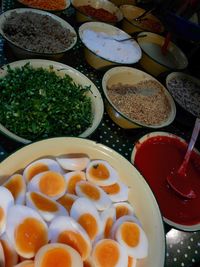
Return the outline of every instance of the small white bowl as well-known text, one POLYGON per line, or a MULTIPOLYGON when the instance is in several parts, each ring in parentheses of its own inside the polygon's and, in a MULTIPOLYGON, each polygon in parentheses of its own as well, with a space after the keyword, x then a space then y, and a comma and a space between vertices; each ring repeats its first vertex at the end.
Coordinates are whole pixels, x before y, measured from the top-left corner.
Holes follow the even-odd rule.
POLYGON ((54 60, 58 60, 62 58, 65 54, 67 52, 74 47, 77 41, 77 34, 73 27, 66 21, 55 15, 49 12, 43 11, 38 9, 26 8, 18 8, 16 9, 8 10, 0 15, 0 33, 3 37, 3 38, 7 40, 8 43, 16 57, 20 59, 35 58, 45 58, 54 60), (23 47, 18 43, 16 43, 11 40, 5 34, 3 30, 3 27, 6 22, 7 18, 11 15, 12 12, 16 12, 18 14, 22 14, 26 12, 32 12, 39 15, 48 16, 57 22, 60 23, 63 28, 66 29, 70 30, 70 32, 74 34, 74 38, 73 41, 70 46, 69 46, 62 51, 55 52, 49 53, 45 53, 33 51, 29 49, 27 49, 23 47))
POLYGON ((35 160, 42 157, 56 156, 74 153, 86 154, 92 159, 100 159, 108 161, 111 165, 118 173, 121 180, 123 182, 129 187, 129 197, 128 199, 140 221, 149 241, 148 257, 138 260, 137 267, 164 267, 166 244, 162 218, 155 198, 151 190, 145 180, 131 163, 115 151, 110 148, 98 143, 88 140, 77 138, 53 138, 51 139, 45 140, 28 145, 19 150, 0 163, 0 184, 12 174, 20 170, 24 169, 26 165, 35 160))
POLYGON ((106 23, 100 22, 86 22, 80 26, 79 31, 79 35, 81 40, 85 47, 85 57, 87 62, 94 68, 99 70, 107 68, 111 66, 120 65, 130 65, 134 64, 140 60, 142 55, 142 52, 139 45, 135 40, 131 40, 123 42, 119 42, 112 39, 123 39, 130 38, 131 36, 118 28, 112 25, 106 23), (95 40, 93 42, 91 38, 99 39, 98 45, 95 40), (127 45, 129 46, 127 51, 127 45), (87 33, 87 35, 84 34, 87 33))
MULTIPOLYGON (((138 140, 133 149, 131 156, 131 161, 134 166, 135 164, 135 160, 137 152, 140 146, 146 141, 153 137, 166 137, 173 138, 177 139, 187 147, 188 144, 187 143, 184 139, 174 134, 166 132, 152 132, 143 136, 138 140)), ((189 231, 187 232, 199 231, 200 229, 200 223, 189 225, 188 225, 177 223, 163 216, 163 219, 166 223, 174 228, 178 229, 182 231, 189 231)), ((157 200, 161 210, 161 215, 162 213, 162 208, 159 202, 159 200, 157 200)), ((194 150, 198 155, 199 153, 199 151, 195 149, 194 150)), ((159 189, 162 185, 158 183, 159 189)), ((173 204, 169 203, 169 210, 171 205, 173 204)), ((167 163, 166 161, 166 165, 167 167, 167 163)), ((184 203, 183 201, 183 205, 184 207, 184 203)), ((142 173, 141 169, 140 172, 142 173)), ((154 144, 155 146, 155 141, 154 144)), ((147 181, 148 183, 148 178, 147 181)))
MULTIPOLYGON (((79 136, 84 138, 90 136, 97 128, 102 120, 104 109, 103 101, 101 95, 98 90, 94 83, 90 80, 84 75, 77 70, 67 65, 61 63, 48 60, 36 59, 32 59, 28 60, 22 60, 11 63, 8 65, 12 68, 21 67, 25 65, 26 63, 30 63, 31 66, 35 68, 39 68, 41 67, 48 70, 53 67, 56 74, 62 76, 66 74, 72 78, 76 84, 80 84, 83 86, 91 86, 91 87, 87 94, 91 98, 92 106, 92 114, 93 116, 92 125, 81 134, 79 136)), ((3 126, 5 125, 0 124, 0 132, 13 139, 24 144, 30 143, 33 140, 28 140, 16 135, 8 129, 3 126)), ((7 72, 7 65, 0 68, 0 77, 4 77, 7 72)))

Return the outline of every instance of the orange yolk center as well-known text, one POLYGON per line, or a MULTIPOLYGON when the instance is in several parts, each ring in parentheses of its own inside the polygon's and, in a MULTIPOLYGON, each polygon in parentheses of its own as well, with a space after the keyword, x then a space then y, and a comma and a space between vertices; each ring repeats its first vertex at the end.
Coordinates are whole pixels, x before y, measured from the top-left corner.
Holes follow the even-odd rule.
POLYGON ((42 163, 37 163, 35 164, 28 169, 26 177, 27 177, 27 181, 29 181, 36 175, 42 172, 48 171, 49 169, 50 168, 46 165, 42 163))
POLYGON ((135 259, 131 257, 128 257, 128 267, 132 267, 135 261, 135 259))
POLYGON ((35 205, 39 210, 51 212, 56 212, 58 211, 58 207, 57 206, 53 201, 49 200, 42 196, 34 192, 31 193, 31 198, 35 205))
POLYGON ((68 184, 67 189, 68 193, 75 194, 76 194, 75 189, 76 183, 77 183, 82 180, 84 179, 79 175, 75 175, 71 177, 68 184))
POLYGON ((121 233, 122 239, 128 246, 132 247, 136 247, 138 245, 140 238, 140 231, 137 225, 137 224, 130 222, 125 222, 121 227, 121 233))
POLYGON ((66 244, 70 246, 76 250, 81 256, 84 261, 88 256, 89 251, 88 250, 88 246, 86 242, 83 237, 79 234, 72 231, 63 231, 58 237, 58 238, 57 242, 66 244))
POLYGON ((72 266, 72 262, 71 257, 69 253, 69 252, 62 248, 55 248, 48 250, 44 255, 40 266, 42 267, 62 267, 67 266, 65 267, 70 267, 72 266))
POLYGON ((98 165, 94 165, 92 168, 91 167, 89 172, 92 177, 98 180, 107 180, 110 176, 109 170, 107 168, 104 164, 96 164, 98 165))
POLYGON ((97 245, 95 254, 98 264, 98 266, 105 267, 115 267, 119 259, 120 255, 119 249, 117 245, 111 240, 105 240, 105 241, 98 245, 97 245))
POLYGON ((86 213, 86 214, 81 215, 78 220, 78 222, 85 230, 88 234, 91 240, 95 240, 94 239, 96 236, 98 232, 98 226, 96 221, 94 217, 90 214, 86 213))
POLYGON ((4 185, 12 194, 15 200, 16 200, 20 193, 23 189, 24 184, 23 181, 23 177, 19 174, 15 174, 17 175, 13 175, 13 177, 4 185))
POLYGON ((107 186, 104 186, 102 187, 105 192, 110 195, 116 194, 120 192, 120 187, 116 182, 115 184, 107 186))
POLYGON ((0 206, 0 229, 4 223, 5 215, 3 208, 0 206))
POLYGON ((113 225, 113 219, 112 218, 108 218, 108 219, 105 226, 104 233, 104 238, 109 238, 110 236, 111 229, 113 225))
POLYGON ((57 201, 63 206, 64 206, 65 209, 69 212, 70 212, 72 206, 75 200, 74 199, 69 197, 65 195, 63 196, 59 199, 57 201))
POLYGON ((127 207, 123 206, 118 206, 116 209, 116 219, 117 219, 123 216, 129 215, 129 211, 127 207))
POLYGON ((100 199, 100 194, 99 190, 95 187, 89 184, 81 184, 80 187, 81 191, 86 195, 92 200, 96 201, 100 199))
POLYGON ((15 232, 15 241, 19 252, 21 252, 20 255, 27 254, 31 254, 34 256, 37 251, 44 245, 48 243, 48 237, 47 230, 42 222, 34 218, 26 218, 23 222, 16 227, 15 232))
POLYGON ((91 263, 87 261, 84 261, 83 263, 83 267, 92 267, 91 263))
POLYGON ((64 191, 66 187, 66 183, 64 177, 60 174, 56 172, 50 171, 46 173, 41 177, 39 184, 40 191, 46 195, 51 196, 49 197, 54 197, 58 195, 64 191))

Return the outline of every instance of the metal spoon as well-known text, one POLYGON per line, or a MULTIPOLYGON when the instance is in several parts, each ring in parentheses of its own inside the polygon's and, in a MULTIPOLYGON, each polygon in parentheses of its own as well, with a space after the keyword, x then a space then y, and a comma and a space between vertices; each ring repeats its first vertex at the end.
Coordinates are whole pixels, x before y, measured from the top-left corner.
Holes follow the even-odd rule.
POLYGON ((172 171, 170 175, 168 176, 167 177, 167 182, 176 193, 181 196, 188 199, 196 198, 196 194, 190 183, 189 183, 186 171, 189 160, 192 153, 193 148, 197 139, 200 129, 200 120, 198 117, 195 122, 195 124, 190 141, 188 147, 188 148, 183 161, 181 165, 178 170, 179 171, 172 171))
POLYGON ((144 12, 139 16, 131 20, 134 21, 139 21, 143 18, 149 14, 156 9, 154 8, 156 7, 153 8, 149 10, 147 10, 144 12))

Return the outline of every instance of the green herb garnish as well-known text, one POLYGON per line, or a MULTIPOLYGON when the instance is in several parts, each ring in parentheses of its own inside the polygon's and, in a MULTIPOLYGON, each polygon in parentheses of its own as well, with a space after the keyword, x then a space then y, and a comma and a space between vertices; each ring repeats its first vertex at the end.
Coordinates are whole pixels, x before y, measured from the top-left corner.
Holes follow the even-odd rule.
POLYGON ((12 132, 19 136, 33 141, 34 140, 50 137, 63 136, 78 136, 83 132, 91 125, 92 121, 91 100, 87 93, 90 89, 90 86, 83 86, 75 84, 73 80, 70 76, 66 75, 63 77, 58 76, 51 66, 49 71, 42 68, 33 68, 29 63, 19 68, 12 69, 8 66, 6 77, 0 78, 0 123, 12 132))

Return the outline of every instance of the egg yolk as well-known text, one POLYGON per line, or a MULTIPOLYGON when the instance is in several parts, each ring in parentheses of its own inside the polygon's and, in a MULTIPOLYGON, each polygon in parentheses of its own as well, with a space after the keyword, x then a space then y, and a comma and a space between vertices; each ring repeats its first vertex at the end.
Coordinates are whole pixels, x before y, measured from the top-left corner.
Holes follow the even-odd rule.
POLYGON ((42 176, 39 182, 39 186, 40 190, 43 194, 47 195, 50 197, 54 197, 58 195, 64 191, 66 187, 66 183, 64 177, 60 174, 56 172, 50 171, 48 171, 42 176))
POLYGON ((137 224, 130 222, 126 222, 121 225, 121 233, 122 239, 127 245, 131 247, 135 247, 139 244, 140 236, 140 231, 138 226, 137 225, 137 224))
POLYGON ((116 209, 116 219, 117 219, 123 216, 129 215, 129 211, 127 207, 123 206, 117 206, 116 209))
POLYGON ((120 254, 119 249, 115 241, 111 240, 104 240, 104 241, 97 245, 95 251, 95 257, 98 263, 98 266, 105 267, 113 267, 117 264, 120 257, 120 254))
POLYGON ((31 194, 31 198, 37 208, 42 211, 55 212, 59 211, 57 206, 53 201, 49 200, 44 197, 40 195, 35 192, 32 192, 31 194))
POLYGON ((37 251, 44 245, 48 243, 48 236, 47 231, 43 223, 38 220, 34 218, 29 217, 29 218, 24 219, 22 223, 17 226, 15 230, 15 239, 16 245, 18 249, 18 254, 24 256, 24 254, 31 254, 31 256, 34 256, 37 251))
POLYGON ((5 217, 4 209, 0 206, 0 229, 4 223, 5 217))
POLYGON ((84 213, 86 214, 81 215, 78 220, 78 222, 85 230, 89 236, 91 240, 95 240, 94 239, 96 236, 98 232, 98 226, 95 218, 90 214, 88 213, 84 213))
POLYGON ((29 167, 28 172, 27 170, 26 177, 27 181, 29 181, 36 175, 42 172, 48 171, 49 169, 49 167, 45 164, 41 163, 37 163, 33 165, 34 166, 29 167))
POLYGON ((75 232, 71 231, 63 231, 58 237, 58 238, 57 242, 66 244, 70 246, 76 250, 81 256, 84 261, 89 255, 88 246, 86 242, 83 237, 79 234, 75 232))
POLYGON ((105 192, 110 195, 112 195, 116 194, 120 192, 120 188, 119 184, 116 183, 108 186, 104 186, 102 187, 105 192))
POLYGON ((45 252, 45 254, 44 254, 41 262, 40 267, 72 267, 72 262, 70 254, 66 249, 60 248, 53 248, 45 252))
POLYGON ((92 200, 96 201, 100 199, 100 194, 99 190, 95 187, 91 185, 88 183, 84 183, 80 185, 80 188, 83 193, 89 198, 92 200))
POLYGON ((113 225, 113 219, 112 218, 108 218, 108 221, 107 219, 104 231, 104 238, 109 238, 110 236, 111 229, 113 225))
POLYGON ((98 180, 107 180, 110 176, 109 170, 108 169, 105 165, 100 163, 101 164, 97 164, 91 167, 93 168, 90 168, 89 173, 92 177, 98 180))
POLYGON ((75 200, 72 198, 66 195, 63 196, 57 200, 69 213, 70 211, 72 206, 75 200))
POLYGON ((92 267, 92 264, 88 261, 84 261, 83 263, 83 267, 92 267))
POLYGON ((82 175, 75 175, 71 177, 68 184, 67 189, 68 193, 75 194, 76 194, 75 187, 76 187, 76 183, 77 183, 82 180, 84 179, 80 176, 82 175))
POLYGON ((15 200, 16 200, 19 195, 22 191, 24 186, 23 179, 22 175, 16 174, 17 175, 13 175, 11 179, 4 185, 12 194, 15 200))
POLYGON ((131 257, 128 257, 128 267, 132 267, 135 261, 135 259, 131 257))
POLYGON ((4 266, 8 267, 12 267, 16 264, 17 264, 18 257, 17 257, 15 253, 14 255, 10 248, 8 244, 5 240, 0 240, 0 244, 2 245, 4 253, 5 261, 6 265, 4 266))

